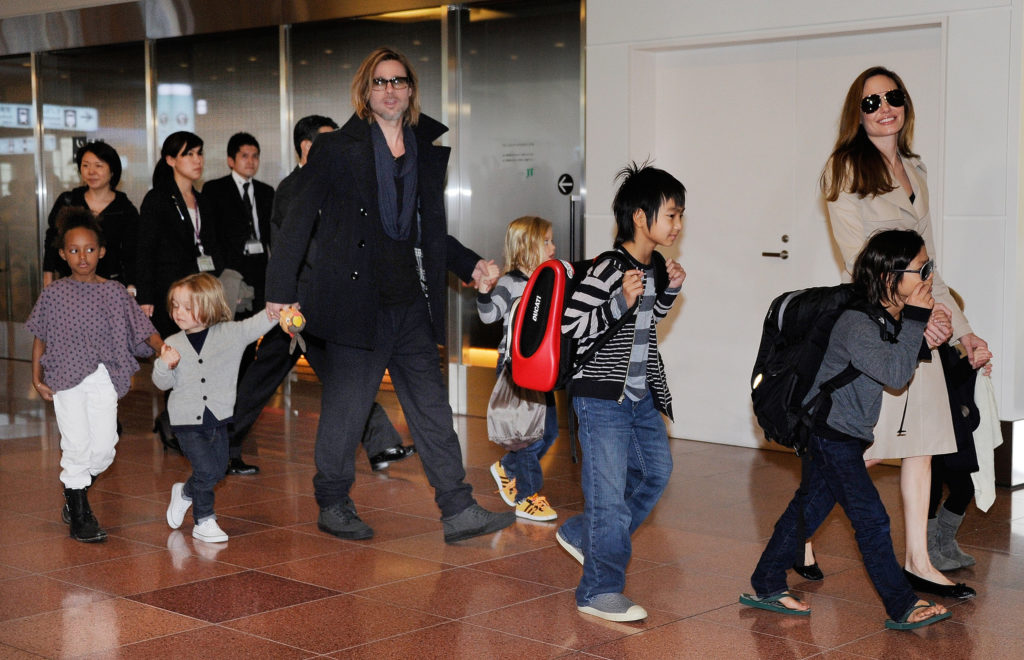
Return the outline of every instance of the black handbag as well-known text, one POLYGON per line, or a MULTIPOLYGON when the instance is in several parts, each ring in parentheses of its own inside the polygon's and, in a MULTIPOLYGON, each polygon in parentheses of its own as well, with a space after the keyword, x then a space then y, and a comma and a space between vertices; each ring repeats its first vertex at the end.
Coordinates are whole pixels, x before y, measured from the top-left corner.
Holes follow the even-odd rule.
POLYGON ((977 372, 971 365, 965 353, 961 353, 959 348, 944 343, 937 347, 945 378, 954 432, 956 438, 957 452, 934 457, 942 460, 948 469, 974 472, 979 469, 973 434, 980 422, 980 415, 974 396, 977 376, 977 372))

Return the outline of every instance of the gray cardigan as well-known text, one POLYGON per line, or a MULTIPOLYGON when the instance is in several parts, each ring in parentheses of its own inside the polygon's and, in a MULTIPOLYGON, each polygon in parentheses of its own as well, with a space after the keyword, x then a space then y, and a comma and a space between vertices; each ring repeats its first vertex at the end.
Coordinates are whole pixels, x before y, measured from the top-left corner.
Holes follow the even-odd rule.
POLYGON ((239 322, 224 322, 212 325, 198 355, 183 331, 168 337, 165 342, 177 350, 181 357, 179 364, 172 371, 162 359, 155 360, 152 376, 153 383, 161 390, 173 389, 168 400, 168 410, 172 426, 198 425, 202 423, 204 409, 208 407, 218 419, 225 420, 233 415, 239 364, 245 347, 276 325, 276 321, 269 319, 263 310, 251 317, 239 322))

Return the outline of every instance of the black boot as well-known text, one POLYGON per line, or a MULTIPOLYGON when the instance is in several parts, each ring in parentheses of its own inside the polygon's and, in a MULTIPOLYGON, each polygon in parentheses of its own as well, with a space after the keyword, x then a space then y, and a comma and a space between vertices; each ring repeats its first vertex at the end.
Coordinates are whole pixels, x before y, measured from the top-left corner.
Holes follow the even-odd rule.
POLYGON ((169 414, 166 409, 154 420, 153 431, 159 434, 163 447, 165 451, 171 451, 183 455, 180 445, 171 428, 169 414))
MULTIPOLYGON (((64 524, 70 524, 71 518, 70 510, 66 497, 65 499, 65 503, 62 508, 61 513, 61 519, 64 524)), ((95 483, 96 476, 91 474, 90 484, 83 489, 87 492, 90 487, 95 483)))
POLYGON ((77 541, 88 543, 101 542, 106 540, 107 536, 106 532, 100 529, 98 522, 93 515, 86 496, 86 489, 71 489, 65 488, 64 493, 66 502, 68 506, 70 515, 70 528, 69 535, 77 541))

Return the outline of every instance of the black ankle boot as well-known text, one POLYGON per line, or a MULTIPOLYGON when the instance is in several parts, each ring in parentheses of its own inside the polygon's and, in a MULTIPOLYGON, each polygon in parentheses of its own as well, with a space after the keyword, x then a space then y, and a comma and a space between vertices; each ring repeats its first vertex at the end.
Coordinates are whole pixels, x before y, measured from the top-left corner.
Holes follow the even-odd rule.
MULTIPOLYGON (((61 510, 61 519, 64 524, 70 524, 71 520, 70 508, 65 497, 65 502, 61 510)), ((95 483, 96 476, 92 474, 90 484, 83 489, 87 492, 90 487, 95 483)))
POLYGON ((78 541, 88 543, 101 542, 106 540, 107 536, 106 532, 100 528, 97 520, 93 515, 86 496, 86 489, 71 489, 65 488, 64 493, 70 516, 70 537, 78 541))

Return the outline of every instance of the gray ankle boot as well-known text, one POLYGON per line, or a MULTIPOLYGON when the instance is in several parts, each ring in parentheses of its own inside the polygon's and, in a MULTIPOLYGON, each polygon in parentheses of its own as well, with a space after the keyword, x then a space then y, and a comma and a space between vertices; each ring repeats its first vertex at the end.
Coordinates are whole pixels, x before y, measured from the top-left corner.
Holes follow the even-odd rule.
POLYGON ((939 523, 937 518, 932 518, 927 520, 927 543, 929 558, 934 567, 940 571, 948 571, 957 569, 962 566, 958 561, 943 553, 942 549, 939 523))
POLYGON ((954 560, 962 567, 973 566, 976 562, 974 557, 962 551, 955 538, 965 516, 954 514, 943 506, 940 506, 937 513, 937 520, 939 532, 939 545, 941 554, 954 560))

